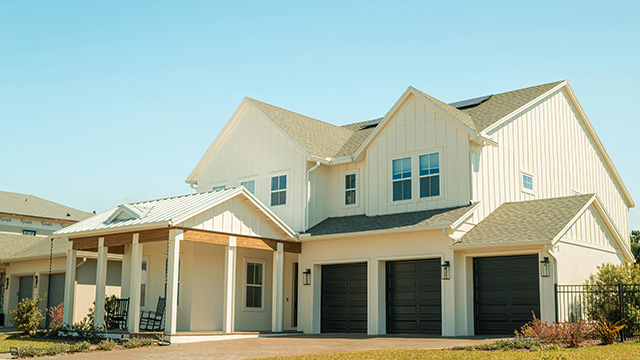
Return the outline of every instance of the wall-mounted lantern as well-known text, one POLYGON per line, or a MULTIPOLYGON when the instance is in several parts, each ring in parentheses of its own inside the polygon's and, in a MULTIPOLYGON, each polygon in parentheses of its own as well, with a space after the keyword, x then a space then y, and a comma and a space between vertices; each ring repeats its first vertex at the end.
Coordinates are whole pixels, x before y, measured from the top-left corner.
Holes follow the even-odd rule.
POLYGON ((548 257, 544 257, 543 260, 540 261, 541 266, 540 271, 541 277, 550 277, 550 262, 548 257))
POLYGON ((37 288, 38 284, 38 275, 34 275, 35 279, 35 283, 34 288, 37 288))
POLYGON ((310 285, 311 283, 311 270, 307 268, 303 273, 303 285, 310 285))
POLYGON ((9 286, 9 277, 6 278, 6 283, 5 290, 8 290, 9 286))
POLYGON ((450 262, 448 261, 444 261, 441 266, 442 268, 442 280, 449 280, 450 278, 450 262))

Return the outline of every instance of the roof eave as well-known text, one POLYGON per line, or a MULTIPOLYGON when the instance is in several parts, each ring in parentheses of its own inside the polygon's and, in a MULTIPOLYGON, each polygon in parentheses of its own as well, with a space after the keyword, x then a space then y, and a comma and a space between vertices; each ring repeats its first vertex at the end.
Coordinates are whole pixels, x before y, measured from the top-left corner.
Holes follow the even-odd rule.
POLYGON ((355 237, 389 234, 394 233, 402 233, 424 231, 428 231, 446 229, 451 228, 451 222, 443 222, 443 223, 430 226, 420 227, 396 227, 388 229, 374 230, 368 231, 350 232, 331 234, 322 235, 300 234, 299 238, 301 242, 314 241, 328 240, 340 238, 355 237))

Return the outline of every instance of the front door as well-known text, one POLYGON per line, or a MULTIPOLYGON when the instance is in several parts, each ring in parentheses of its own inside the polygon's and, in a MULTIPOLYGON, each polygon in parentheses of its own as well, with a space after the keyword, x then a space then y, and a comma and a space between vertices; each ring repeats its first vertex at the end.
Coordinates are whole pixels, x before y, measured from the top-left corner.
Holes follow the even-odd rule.
POLYGON ((32 275, 28 275, 30 276, 21 276, 19 279, 19 283, 18 302, 19 302, 26 298, 31 299, 33 298, 33 280, 34 280, 32 275))

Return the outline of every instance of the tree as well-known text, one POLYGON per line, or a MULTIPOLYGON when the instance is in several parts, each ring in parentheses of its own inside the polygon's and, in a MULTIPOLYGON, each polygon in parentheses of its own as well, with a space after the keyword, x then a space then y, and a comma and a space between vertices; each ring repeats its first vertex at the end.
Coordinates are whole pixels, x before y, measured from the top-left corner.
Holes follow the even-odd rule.
POLYGON ((636 264, 640 264, 640 231, 638 230, 633 230, 631 233, 630 239, 631 245, 631 251, 634 257, 635 261, 636 264))

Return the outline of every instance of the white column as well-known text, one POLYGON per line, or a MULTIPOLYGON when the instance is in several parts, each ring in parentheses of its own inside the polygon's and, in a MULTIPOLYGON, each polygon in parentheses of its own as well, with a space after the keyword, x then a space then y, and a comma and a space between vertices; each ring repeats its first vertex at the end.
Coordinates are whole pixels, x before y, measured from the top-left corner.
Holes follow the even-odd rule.
POLYGON ((225 255, 224 282, 223 320, 223 333, 234 333, 235 309, 235 289, 236 267, 236 255, 237 251, 236 246, 236 237, 229 236, 229 244, 226 248, 225 255))
POLYGON ((368 261, 368 308, 367 312, 368 322, 367 331, 368 335, 377 335, 386 333, 385 314, 385 282, 384 263, 373 258, 368 261))
POLYGON ((128 329, 130 333, 135 333, 139 332, 140 312, 141 280, 142 255, 143 245, 139 243, 139 234, 137 233, 133 235, 133 237, 130 252, 130 266, 129 291, 128 291, 130 300, 129 304, 128 325, 128 329))
POLYGON ((169 236, 168 265, 166 310, 165 331, 166 334, 175 334, 177 329, 178 284, 179 263, 180 243, 183 237, 183 231, 172 229, 169 236))
POLYGON ((107 264, 107 258, 108 248, 104 246, 104 238, 99 238, 98 243, 96 278, 95 305, 94 328, 104 328, 105 312, 104 308, 105 304, 106 286, 107 264))
POLYGON ((272 332, 282 332, 283 328, 283 286, 284 278, 283 274, 284 266, 284 260, 283 243, 277 243, 277 248, 273 255, 273 275, 272 292, 273 296, 272 307, 272 332))
POLYGON ((75 282, 76 276, 76 250, 71 249, 67 251, 67 258, 65 278, 64 308, 63 319, 63 324, 70 326, 73 324, 75 282))
MULTIPOLYGON (((455 308, 456 300, 456 295, 455 288, 456 282, 454 281, 456 262, 452 252, 451 254, 445 254, 441 260, 442 265, 445 261, 449 261, 449 280, 441 280, 442 286, 441 302, 442 304, 442 336, 456 336, 456 317, 461 312, 455 308)), ((442 267, 441 269, 441 277, 442 275, 442 267)))

